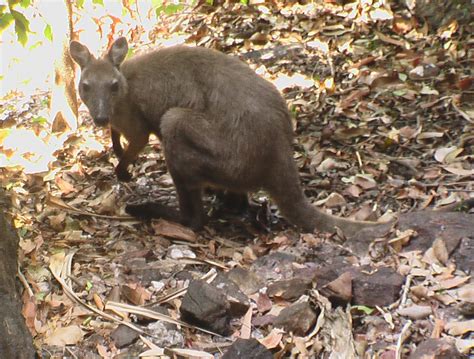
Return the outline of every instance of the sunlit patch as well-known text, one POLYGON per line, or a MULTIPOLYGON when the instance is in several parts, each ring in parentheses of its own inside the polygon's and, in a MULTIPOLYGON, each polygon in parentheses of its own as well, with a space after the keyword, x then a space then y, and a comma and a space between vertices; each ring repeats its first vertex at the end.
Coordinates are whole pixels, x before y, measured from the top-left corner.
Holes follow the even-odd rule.
POLYGON ((315 81, 312 79, 301 74, 294 74, 290 76, 284 74, 278 76, 273 82, 277 89, 281 91, 287 88, 297 87, 304 88, 309 88, 315 86, 315 81))
POLYGON ((54 152, 62 148, 64 138, 49 135, 46 131, 41 131, 38 135, 32 130, 12 128, 4 131, 0 145, 2 150, 0 154, 0 167, 23 167, 26 174, 44 172, 49 170, 49 163, 55 159, 54 152))

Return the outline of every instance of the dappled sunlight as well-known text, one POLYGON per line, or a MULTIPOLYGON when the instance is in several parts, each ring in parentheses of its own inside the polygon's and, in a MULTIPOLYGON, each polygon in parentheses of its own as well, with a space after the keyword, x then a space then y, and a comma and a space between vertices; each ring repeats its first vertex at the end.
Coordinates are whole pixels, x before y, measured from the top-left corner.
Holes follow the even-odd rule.
POLYGON ((273 82, 277 89, 281 91, 287 88, 297 87, 304 88, 309 88, 315 86, 315 81, 312 79, 302 74, 296 74, 289 75, 283 74, 279 74, 273 82))
POLYGON ((0 137, 0 167, 22 167, 27 175, 28 174, 49 171, 49 163, 55 160, 54 152, 63 147, 64 136, 60 137, 52 136, 43 130, 37 134, 32 130, 20 128, 14 128, 10 129, 1 129, 2 134, 0 137))

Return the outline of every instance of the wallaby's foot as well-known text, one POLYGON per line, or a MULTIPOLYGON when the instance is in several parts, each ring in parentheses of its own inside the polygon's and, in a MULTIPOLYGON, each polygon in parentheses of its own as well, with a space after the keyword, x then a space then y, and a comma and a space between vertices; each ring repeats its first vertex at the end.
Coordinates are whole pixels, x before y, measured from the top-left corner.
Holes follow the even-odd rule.
POLYGON ((139 204, 128 204, 125 209, 128 214, 139 219, 148 220, 155 218, 159 218, 178 223, 188 227, 194 230, 202 229, 207 221, 207 217, 200 216, 196 217, 189 217, 183 218, 179 212, 173 208, 156 202, 147 202, 139 204))
POLYGON ((216 191, 216 198, 218 202, 218 211, 222 211, 227 212, 233 214, 242 215, 246 213, 250 209, 250 205, 248 199, 247 194, 243 193, 239 193, 228 191, 216 191))
POLYGON ((131 181, 132 177, 132 176, 127 170, 120 166, 120 164, 115 168, 115 172, 119 181, 126 182, 127 182, 131 181))

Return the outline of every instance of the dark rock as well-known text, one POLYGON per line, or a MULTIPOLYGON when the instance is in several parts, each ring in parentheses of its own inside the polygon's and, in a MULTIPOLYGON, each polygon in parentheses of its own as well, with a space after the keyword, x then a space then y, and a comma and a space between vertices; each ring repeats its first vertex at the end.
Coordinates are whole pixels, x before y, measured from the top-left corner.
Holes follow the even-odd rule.
POLYGON ((116 347, 120 349, 121 348, 128 346, 132 344, 139 338, 139 334, 135 331, 128 327, 124 325, 119 325, 110 335, 114 342, 116 347))
POLYGON ((294 304, 282 310, 274 322, 274 326, 279 328, 283 328, 286 332, 293 332, 293 334, 303 336, 313 327, 316 322, 317 317, 317 313, 313 310, 309 302, 303 302, 294 304))
MULTIPOLYGON (((418 250, 425 251, 432 246, 434 240, 438 238, 444 240, 447 249, 450 254, 458 247, 461 238, 472 236, 474 232, 474 218, 472 214, 458 212, 454 212, 428 211, 413 212, 405 214, 400 214, 396 228, 402 231, 409 229, 415 230, 417 234, 403 250, 410 251, 418 250)), ((366 254, 370 243, 377 238, 384 238, 389 232, 393 225, 391 224, 380 224, 382 225, 370 228, 366 228, 358 232, 344 244, 358 255, 366 254)))
POLYGON ((474 302, 466 302, 468 301, 459 303, 458 307, 457 307, 459 312, 466 317, 474 317, 474 302))
POLYGON ((244 294, 242 292, 234 281, 230 280, 226 275, 219 274, 214 280, 211 284, 215 287, 222 293, 226 295, 227 299, 230 304, 230 311, 232 317, 240 317, 246 313, 250 305, 248 297, 244 294))
POLYGON ((255 293, 263 287, 265 286, 265 281, 258 275, 254 272, 239 267, 235 267, 227 273, 227 277, 231 280, 236 283, 242 292, 247 295, 250 295, 255 293))
POLYGON ((255 339, 241 339, 239 338, 231 345, 227 351, 222 357, 222 359, 272 359, 273 355, 266 347, 261 344, 255 339))
POLYGON ((267 293, 269 297, 278 297, 289 301, 293 301, 297 299, 302 296, 312 283, 302 279, 296 278, 287 280, 279 281, 275 282, 268 287, 267 293))
POLYGON ((252 319, 252 325, 256 327, 261 327, 269 325, 269 324, 273 324, 276 318, 276 316, 275 315, 267 314, 266 315, 254 317, 252 319))
MULTIPOLYGON (((469 274, 474 273, 474 236, 462 238, 458 248, 454 254, 453 258, 456 263, 456 267, 461 270, 469 274)), ((474 234, 474 228, 473 231, 474 234)))
POLYGON ((386 306, 396 301, 399 297, 401 288, 404 282, 404 277, 389 267, 382 267, 370 274, 359 270, 353 274, 352 288, 353 292, 353 304, 357 305, 374 306, 386 306))
POLYGON ((187 292, 183 298, 180 310, 183 320, 195 325, 205 328, 223 335, 227 335, 231 333, 230 321, 232 318, 237 317, 236 313, 231 311, 231 304, 226 296, 222 291, 202 280, 195 280, 190 283, 187 292))
POLYGON ((415 351, 409 356, 409 359, 423 359, 427 358, 434 359, 456 359, 467 358, 458 351, 456 347, 454 342, 446 339, 438 339, 430 338, 419 344, 415 351))

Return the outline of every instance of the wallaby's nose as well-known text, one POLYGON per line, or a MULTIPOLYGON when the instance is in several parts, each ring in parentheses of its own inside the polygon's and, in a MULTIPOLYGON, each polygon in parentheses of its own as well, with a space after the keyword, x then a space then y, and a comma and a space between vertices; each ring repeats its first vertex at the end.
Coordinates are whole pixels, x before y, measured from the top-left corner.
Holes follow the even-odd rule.
POLYGON ((108 124, 109 120, 110 119, 106 116, 98 116, 94 118, 94 120, 95 124, 99 126, 104 126, 108 124))

